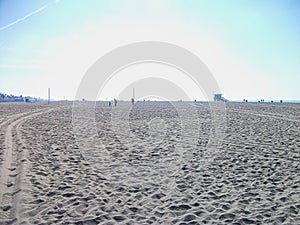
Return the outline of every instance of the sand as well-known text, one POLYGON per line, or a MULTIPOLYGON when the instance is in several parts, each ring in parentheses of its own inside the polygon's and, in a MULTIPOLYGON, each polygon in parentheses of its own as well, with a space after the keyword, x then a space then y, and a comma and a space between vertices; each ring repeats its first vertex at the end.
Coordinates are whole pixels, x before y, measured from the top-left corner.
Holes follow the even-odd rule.
POLYGON ((225 121, 220 124, 224 137, 212 154, 207 154, 207 148, 213 137, 211 130, 213 126, 208 103, 185 104, 181 103, 139 102, 126 114, 131 103, 119 102, 118 106, 109 108, 107 103, 99 102, 95 107, 90 103, 80 103, 80 108, 86 110, 86 114, 77 114, 72 111, 72 103, 53 103, 49 105, 41 103, 0 103, 0 224, 300 224, 300 104, 260 103, 226 103, 225 121), (199 122, 194 124, 195 111, 199 122), (83 115, 86 119, 77 119, 83 115), (182 124, 188 127, 183 129, 182 124))

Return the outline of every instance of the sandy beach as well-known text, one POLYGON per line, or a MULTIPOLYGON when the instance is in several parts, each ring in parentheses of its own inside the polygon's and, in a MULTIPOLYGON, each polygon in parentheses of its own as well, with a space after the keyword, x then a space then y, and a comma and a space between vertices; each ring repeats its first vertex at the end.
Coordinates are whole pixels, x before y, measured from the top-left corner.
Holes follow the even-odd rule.
MULTIPOLYGON (((109 107, 105 101, 88 107, 95 109, 85 115, 91 115, 83 120, 76 120, 72 102, 54 102, 49 105, 45 103, 0 103, 0 224, 183 224, 300 224, 300 104, 293 103, 226 103, 225 121, 222 125, 224 136, 211 159, 204 160, 208 145, 211 139, 212 119, 208 103, 190 103, 191 107, 184 108, 184 104, 177 102, 137 102, 130 110, 129 116, 124 114, 132 103, 120 102, 117 107, 109 107), (195 111, 199 120, 196 124, 188 121, 195 111), (182 121, 190 126, 182 133, 182 121)), ((80 103, 84 109, 90 103, 80 103)))

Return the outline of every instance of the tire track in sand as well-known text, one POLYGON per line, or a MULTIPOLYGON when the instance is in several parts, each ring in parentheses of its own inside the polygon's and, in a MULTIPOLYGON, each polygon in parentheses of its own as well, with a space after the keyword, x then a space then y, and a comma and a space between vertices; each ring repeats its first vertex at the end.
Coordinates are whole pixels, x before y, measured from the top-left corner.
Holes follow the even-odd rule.
POLYGON ((245 114, 249 114, 261 117, 274 118, 272 119, 283 120, 293 122, 299 123, 300 121, 300 120, 292 118, 289 118, 283 115, 272 113, 260 113, 254 112, 251 110, 234 109, 229 109, 232 111, 245 114))
POLYGON ((0 166, 0 223, 6 223, 10 224, 14 220, 18 219, 18 210, 12 205, 16 206, 18 204, 13 204, 13 200, 16 195, 21 191, 21 177, 23 172, 24 165, 22 165, 24 161, 25 150, 24 148, 20 151, 22 152, 14 151, 16 139, 20 139, 18 130, 21 124, 27 120, 39 115, 46 113, 57 108, 44 108, 46 109, 41 109, 31 112, 21 113, 17 114, 7 121, 0 124, 0 128, 8 124, 6 128, 4 140, 4 151, 2 156, 3 160, 0 166), (21 157, 15 156, 15 155, 21 154, 21 157), (18 160, 14 162, 14 156, 18 160))

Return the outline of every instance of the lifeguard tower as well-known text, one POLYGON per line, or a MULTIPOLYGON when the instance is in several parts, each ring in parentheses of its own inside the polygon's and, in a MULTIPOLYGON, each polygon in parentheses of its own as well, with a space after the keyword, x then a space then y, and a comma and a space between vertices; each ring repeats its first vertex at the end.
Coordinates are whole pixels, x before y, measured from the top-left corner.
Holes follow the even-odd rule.
POLYGON ((223 97, 222 98, 222 94, 214 94, 214 101, 219 102, 228 102, 228 100, 223 97))

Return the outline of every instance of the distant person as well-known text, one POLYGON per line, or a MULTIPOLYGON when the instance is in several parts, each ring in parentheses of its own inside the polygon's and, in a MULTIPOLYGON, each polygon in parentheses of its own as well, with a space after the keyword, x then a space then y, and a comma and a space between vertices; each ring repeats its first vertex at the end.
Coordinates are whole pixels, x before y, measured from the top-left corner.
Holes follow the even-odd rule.
POLYGON ((117 99, 114 99, 114 106, 117 106, 117 99))
POLYGON ((283 100, 280 100, 280 103, 283 103, 283 100))
POLYGON ((131 100, 132 106, 134 103, 134 98, 132 98, 131 100))
POLYGON ((111 101, 109 101, 108 104, 109 107, 111 107, 111 101))

